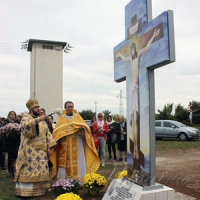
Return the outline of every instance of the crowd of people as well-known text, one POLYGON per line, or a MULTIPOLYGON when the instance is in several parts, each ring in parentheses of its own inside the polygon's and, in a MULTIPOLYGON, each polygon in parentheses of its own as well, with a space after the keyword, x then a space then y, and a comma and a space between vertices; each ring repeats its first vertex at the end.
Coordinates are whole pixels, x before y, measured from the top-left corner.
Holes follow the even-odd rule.
POLYGON ((8 173, 13 176, 16 183, 15 192, 16 196, 28 197, 44 195, 50 183, 50 179, 71 178, 83 178, 86 173, 91 172, 96 172, 100 166, 105 167, 106 159, 113 160, 117 162, 126 161, 127 143, 127 138, 126 123, 123 116, 119 116, 119 122, 114 121, 111 115, 104 117, 103 113, 99 113, 95 116, 93 116, 89 125, 83 119, 74 107, 74 103, 70 101, 65 102, 64 109, 61 113, 56 123, 53 123, 53 115, 47 116, 44 108, 40 108, 39 103, 36 99, 30 99, 25 103, 29 111, 28 112, 24 112, 21 118, 17 117, 16 112, 11 110, 6 118, 2 117, 0 119, 0 127, 3 127, 11 123, 20 124, 21 129, 18 137, 15 137, 13 144, 6 143, 6 140, 1 133, 0 138, 0 164, 1 170, 8 170, 8 173), (107 144, 108 154, 108 158, 106 158, 106 144, 107 144), (98 141, 98 146, 95 145, 94 138, 98 141), (7 153, 8 163, 5 163, 7 153))
MULTIPOLYGON (((0 134, 0 169, 4 170, 8 170, 8 173, 13 176, 14 176, 14 172, 13 165, 16 160, 19 146, 20 142, 20 137, 16 137, 9 141, 9 143, 8 145, 6 141, 0 134), (6 153, 7 155, 8 159, 7 167, 6 164, 6 153)), ((19 114, 18 117, 15 111, 9 111, 9 112, 6 118, 4 117, 0 117, 0 128, 10 123, 20 124, 21 122, 21 117, 19 114)), ((53 128, 55 124, 53 122, 53 116, 48 116, 46 120, 44 121, 47 123, 49 130, 52 134, 53 131, 53 128)), ((39 110, 40 114, 39 114, 40 116, 45 115, 45 110, 44 108, 40 108, 39 110)))
POLYGON ((97 116, 92 118, 90 126, 92 133, 93 137, 97 138, 99 142, 99 144, 97 148, 97 151, 101 161, 101 164, 104 168, 105 164, 105 160, 106 144, 107 144, 108 153, 109 155, 108 159, 111 160, 113 155, 113 160, 117 161, 118 162, 125 161, 126 163, 127 142, 127 128, 124 116, 120 115, 119 118, 119 122, 114 121, 112 116, 108 115, 104 121, 104 117, 103 113, 98 113, 97 116), (117 143, 118 153, 118 157, 117 154, 116 145, 117 143))

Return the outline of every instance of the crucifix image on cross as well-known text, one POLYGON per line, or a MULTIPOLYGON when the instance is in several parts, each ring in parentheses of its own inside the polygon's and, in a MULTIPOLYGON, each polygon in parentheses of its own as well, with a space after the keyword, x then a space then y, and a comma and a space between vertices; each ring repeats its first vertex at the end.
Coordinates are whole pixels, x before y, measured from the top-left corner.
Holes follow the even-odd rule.
POLYGON ((193 110, 192 106, 192 102, 189 102, 188 109, 187 110, 189 113, 189 118, 190 124, 194 124, 192 122, 192 117, 194 116, 192 116, 194 112, 197 112, 199 110, 193 110))
POLYGON ((140 58, 148 49, 160 32, 160 29, 155 28, 153 33, 150 39, 146 45, 146 46, 141 49, 137 52, 136 47, 136 45, 133 41, 130 46, 130 51, 128 56, 126 56, 122 55, 119 50, 116 54, 116 58, 119 58, 126 62, 129 62, 131 71, 131 79, 130 83, 129 92, 131 100, 131 107, 130 109, 132 113, 131 114, 131 119, 130 123, 132 127, 133 144, 133 155, 135 160, 138 160, 140 156, 139 151, 140 153, 139 144, 139 74, 140 58))
POLYGON ((147 52, 150 47, 152 43, 159 39, 163 36, 163 29, 162 23, 152 30, 152 29, 140 38, 136 37, 135 39, 137 40, 142 38, 143 43, 142 41, 141 43, 146 46, 142 46, 142 48, 137 51, 136 44, 132 39, 129 48, 129 54, 127 55, 123 55, 120 51, 120 50, 116 52, 115 56, 118 62, 119 59, 129 63, 130 70, 129 95, 129 102, 130 107, 129 108, 131 116, 130 117, 131 134, 130 141, 130 150, 133 156, 134 162, 133 171, 134 169, 134 176, 136 176, 139 172, 140 174, 140 163, 143 167, 145 162, 144 159, 144 155, 140 149, 140 119, 139 98, 139 80, 140 62, 140 58, 147 52), (147 38, 149 39, 147 42, 147 38), (145 41, 146 43, 143 42, 145 41))
POLYGON ((125 40, 118 44, 114 49, 114 78, 116 82, 120 82, 126 80, 127 108, 127 156, 127 166, 129 178, 134 182, 140 185, 149 185, 155 182, 155 125, 154 74, 154 69, 162 66, 174 61, 175 57, 172 50, 174 46, 170 40, 172 33, 170 29, 172 22, 171 12, 169 11, 164 12, 154 19, 151 19, 151 1, 147 0, 143 1, 139 0, 132 0, 125 8, 125 40))

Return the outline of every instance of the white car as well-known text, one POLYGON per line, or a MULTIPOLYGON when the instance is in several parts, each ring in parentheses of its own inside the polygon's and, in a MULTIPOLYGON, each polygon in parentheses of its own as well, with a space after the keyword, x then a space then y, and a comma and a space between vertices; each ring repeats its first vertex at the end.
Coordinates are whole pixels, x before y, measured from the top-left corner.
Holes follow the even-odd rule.
POLYGON ((199 139, 200 135, 200 133, 198 129, 191 127, 185 125, 177 121, 171 120, 156 120, 155 123, 155 133, 156 139, 169 138, 179 138, 179 140, 183 141, 191 139, 199 139))

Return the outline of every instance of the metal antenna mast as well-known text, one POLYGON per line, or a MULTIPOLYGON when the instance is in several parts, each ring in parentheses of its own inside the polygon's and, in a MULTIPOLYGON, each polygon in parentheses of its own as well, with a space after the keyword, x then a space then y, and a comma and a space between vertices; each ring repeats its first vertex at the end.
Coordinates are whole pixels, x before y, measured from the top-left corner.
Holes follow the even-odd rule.
POLYGON ((120 98, 119 110, 119 114, 122 115, 123 115, 123 98, 125 98, 125 91, 124 93, 121 89, 120 91, 120 94, 117 95, 117 98, 120 98))

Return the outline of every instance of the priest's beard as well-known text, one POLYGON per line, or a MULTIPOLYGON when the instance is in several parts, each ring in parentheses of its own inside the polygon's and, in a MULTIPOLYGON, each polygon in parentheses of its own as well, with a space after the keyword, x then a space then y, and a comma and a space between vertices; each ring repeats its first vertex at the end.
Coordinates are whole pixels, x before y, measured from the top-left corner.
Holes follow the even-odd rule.
POLYGON ((39 116, 39 112, 37 112, 33 110, 32 113, 35 117, 38 117, 39 116))

